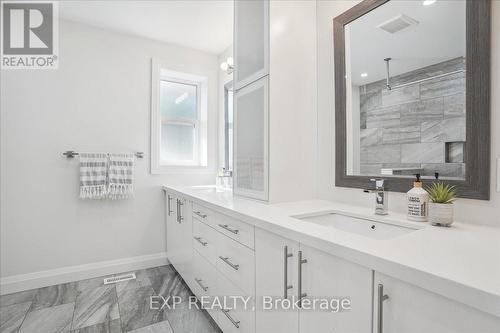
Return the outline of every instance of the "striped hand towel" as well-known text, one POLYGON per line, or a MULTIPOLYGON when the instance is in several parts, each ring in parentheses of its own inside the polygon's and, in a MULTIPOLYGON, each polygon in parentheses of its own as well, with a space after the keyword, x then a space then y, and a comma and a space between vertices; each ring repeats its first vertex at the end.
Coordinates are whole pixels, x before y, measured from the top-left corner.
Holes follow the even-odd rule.
POLYGON ((80 153, 79 157, 80 161, 80 199, 101 199, 106 197, 107 187, 108 153, 80 153))
POLYGON ((109 163, 108 180, 109 184, 108 189, 108 197, 112 199, 124 199, 133 195, 133 184, 134 154, 129 153, 127 154, 110 154, 109 159, 109 163))

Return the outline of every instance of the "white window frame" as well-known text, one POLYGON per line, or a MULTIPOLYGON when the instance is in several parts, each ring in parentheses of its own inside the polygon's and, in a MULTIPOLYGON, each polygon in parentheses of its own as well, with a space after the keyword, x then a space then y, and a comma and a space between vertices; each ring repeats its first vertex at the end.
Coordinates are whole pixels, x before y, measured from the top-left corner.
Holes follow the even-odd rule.
POLYGON ((204 170, 208 168, 207 152, 208 148, 207 125, 208 109, 208 100, 207 77, 181 72, 171 70, 162 65, 160 60, 152 58, 152 90, 151 113, 151 173, 156 174, 174 173, 204 170), (160 107, 160 89, 161 81, 165 81, 196 86, 197 100, 197 119, 170 118, 162 117, 160 107), (195 135, 194 160, 161 160, 161 131, 162 125, 167 123, 193 126, 195 129, 195 135))

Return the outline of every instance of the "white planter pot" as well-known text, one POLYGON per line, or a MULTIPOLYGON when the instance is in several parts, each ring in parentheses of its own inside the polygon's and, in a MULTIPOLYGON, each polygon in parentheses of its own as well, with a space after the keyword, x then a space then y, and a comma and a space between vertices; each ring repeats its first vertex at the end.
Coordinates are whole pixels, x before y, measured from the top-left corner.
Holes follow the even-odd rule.
POLYGON ((429 221, 432 225, 449 226, 453 223, 453 214, 454 204, 451 203, 449 204, 434 203, 430 202, 429 205, 429 221))

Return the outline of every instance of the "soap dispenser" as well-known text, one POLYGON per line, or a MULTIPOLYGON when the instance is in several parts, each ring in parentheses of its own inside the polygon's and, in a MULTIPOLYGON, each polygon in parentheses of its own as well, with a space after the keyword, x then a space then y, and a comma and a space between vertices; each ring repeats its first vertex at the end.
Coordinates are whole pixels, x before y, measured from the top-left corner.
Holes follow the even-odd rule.
POLYGON ((413 188, 407 192, 407 204, 408 206, 407 217, 409 220, 421 222, 426 222, 428 218, 428 208, 429 196, 426 190, 422 186, 422 182, 420 179, 420 174, 416 174, 416 179, 413 188))

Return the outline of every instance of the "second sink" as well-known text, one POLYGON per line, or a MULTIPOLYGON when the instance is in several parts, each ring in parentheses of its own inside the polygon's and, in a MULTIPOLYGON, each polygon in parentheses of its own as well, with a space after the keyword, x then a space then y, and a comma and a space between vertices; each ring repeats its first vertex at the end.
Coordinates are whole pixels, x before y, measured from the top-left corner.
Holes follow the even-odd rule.
POLYGON ((403 226, 377 221, 367 218, 360 218, 337 212, 323 212, 304 215, 292 216, 303 221, 334 228, 347 232, 353 233, 375 239, 389 239, 418 230, 419 228, 411 226, 403 226))

